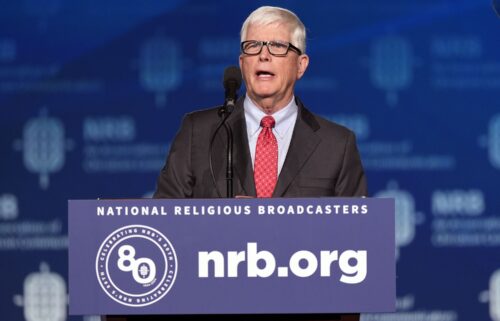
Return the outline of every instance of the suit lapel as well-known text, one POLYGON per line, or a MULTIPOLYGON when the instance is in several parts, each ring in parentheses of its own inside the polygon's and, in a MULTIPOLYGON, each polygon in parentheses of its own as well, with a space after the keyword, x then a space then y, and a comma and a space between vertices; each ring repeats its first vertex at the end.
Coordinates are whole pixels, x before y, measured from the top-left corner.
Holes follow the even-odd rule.
POLYGON ((273 193, 273 197, 282 197, 291 183, 300 171, 304 164, 314 151, 321 140, 314 132, 319 129, 319 125, 312 114, 304 107, 301 101, 297 97, 296 101, 299 108, 299 112, 289 148, 286 156, 285 161, 280 173, 276 187, 273 193))

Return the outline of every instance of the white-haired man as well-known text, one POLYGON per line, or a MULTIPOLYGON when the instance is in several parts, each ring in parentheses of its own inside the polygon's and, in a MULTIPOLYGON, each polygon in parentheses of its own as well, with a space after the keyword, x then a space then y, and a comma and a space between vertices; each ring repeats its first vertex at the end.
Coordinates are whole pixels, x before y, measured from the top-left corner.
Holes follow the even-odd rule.
MULTIPOLYGON (((252 12, 243 24, 241 31, 241 52, 239 60, 247 95, 236 103, 236 107, 226 122, 232 127, 234 138, 234 165, 235 171, 234 186, 235 194, 256 197, 282 197, 363 196, 367 194, 366 181, 353 133, 346 128, 328 121, 310 112, 294 93, 295 83, 304 75, 310 58, 305 54, 305 27, 295 14, 283 8, 264 6, 252 12), (272 141, 263 147, 261 136, 265 130, 272 141), (262 190, 260 180, 268 174, 272 176, 271 181, 266 178, 266 188, 262 190), (273 154, 271 162, 262 163, 264 155, 273 154), (267 120, 267 129, 262 123, 263 118, 267 120), (270 144, 275 150, 265 150, 270 144), (265 172, 258 172, 263 167, 265 172)), ((225 188, 225 162, 226 134, 221 130, 219 139, 215 139, 212 153, 215 182, 211 174, 208 161, 210 138, 220 120, 217 107, 187 114, 173 143, 166 163, 159 176, 155 198, 207 198, 218 197, 225 188)))

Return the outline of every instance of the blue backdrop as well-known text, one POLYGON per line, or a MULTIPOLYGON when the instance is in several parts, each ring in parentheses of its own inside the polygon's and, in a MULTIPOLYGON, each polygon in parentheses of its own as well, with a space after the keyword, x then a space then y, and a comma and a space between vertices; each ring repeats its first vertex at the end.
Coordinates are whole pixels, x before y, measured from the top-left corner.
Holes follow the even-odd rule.
POLYGON ((223 100, 221 81, 225 66, 238 63, 240 25, 249 13, 262 4, 280 5, 297 12, 308 28, 308 52, 312 63, 295 90, 310 109, 355 130, 372 195, 397 198, 397 283, 398 311, 396 315, 363 315, 363 320, 429 320, 436 321, 489 320, 500 321, 500 210, 498 195, 500 172, 500 45, 498 34, 500 23, 488 1, 475 0, 285 1, 125 1, 1 0, 0 7, 0 319, 35 321, 83 320, 67 316, 67 199, 77 199, 150 197, 169 145, 185 112, 220 104, 223 100))

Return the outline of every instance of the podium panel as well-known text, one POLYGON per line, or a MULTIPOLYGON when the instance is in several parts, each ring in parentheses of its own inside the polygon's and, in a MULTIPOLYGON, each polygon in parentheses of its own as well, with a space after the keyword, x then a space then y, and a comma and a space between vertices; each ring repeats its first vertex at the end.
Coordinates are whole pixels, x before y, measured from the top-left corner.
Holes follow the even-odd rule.
POLYGON ((395 310, 395 254, 394 199, 348 198, 270 199, 169 199, 111 200, 69 200, 69 271, 70 315, 106 314, 111 315, 165 315, 318 314, 372 312, 389 312, 395 310))

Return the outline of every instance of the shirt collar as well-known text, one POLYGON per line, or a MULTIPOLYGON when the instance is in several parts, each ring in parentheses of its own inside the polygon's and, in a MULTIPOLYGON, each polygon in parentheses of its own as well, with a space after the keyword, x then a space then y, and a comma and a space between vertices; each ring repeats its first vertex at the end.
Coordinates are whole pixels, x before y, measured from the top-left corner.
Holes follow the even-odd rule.
MULTIPOLYGON (((295 101, 295 97, 293 95, 291 101, 282 109, 272 115, 275 120, 276 124, 272 131, 282 138, 283 138, 294 122, 298 113, 298 107, 295 101)), ((260 122, 263 117, 267 116, 246 94, 244 102, 244 110, 247 121, 247 130, 249 135, 252 136, 260 132, 260 122)))

